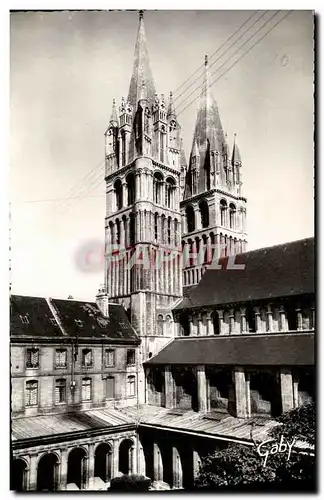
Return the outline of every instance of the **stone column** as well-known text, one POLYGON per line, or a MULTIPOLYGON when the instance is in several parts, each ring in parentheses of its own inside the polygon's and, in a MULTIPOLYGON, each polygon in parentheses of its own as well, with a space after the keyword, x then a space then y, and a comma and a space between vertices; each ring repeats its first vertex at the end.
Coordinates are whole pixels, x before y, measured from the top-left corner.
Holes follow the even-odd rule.
POLYGON ((234 310, 232 309, 230 309, 229 320, 229 332, 230 334, 234 334, 235 332, 235 321, 234 310))
POLYGON ((135 173, 135 201, 137 201, 141 198, 140 183, 140 173, 141 172, 137 171, 135 173))
POLYGON ((198 477, 200 465, 201 464, 201 460, 199 455, 197 451, 193 450, 193 476, 194 480, 198 477))
POLYGON ((197 368, 197 381, 198 411, 204 413, 208 412, 207 411, 208 404, 207 403, 207 384, 206 379, 205 366, 203 365, 198 365, 197 368))
POLYGON ((174 406, 174 381, 172 373, 171 366, 170 365, 166 365, 164 374, 165 378, 165 407, 168 408, 173 408, 174 406))
POLYGON ((245 373, 246 392, 246 403, 247 413, 247 417, 250 417, 251 415, 251 402, 250 383, 250 377, 249 373, 245 373))
POLYGON ((153 481, 162 481, 163 479, 163 467, 161 453, 159 447, 156 443, 153 443, 153 481))
POLYGON ((173 488, 177 489, 178 488, 182 488, 182 468, 181 459, 178 451, 176 447, 172 447, 172 461, 173 481, 173 488))
POLYGON ((212 314, 211 312, 207 312, 206 314, 207 318, 207 335, 214 335, 214 327, 212 318, 212 314))
POLYGON ((270 304, 268 304, 267 309, 267 323, 268 331, 271 332, 273 331, 273 322, 272 305, 270 304))
POLYGON ((112 478, 117 477, 119 472, 119 439, 115 439, 113 442, 112 462, 112 478))
POLYGON ((67 478, 68 458, 68 450, 67 448, 63 448, 62 450, 61 448, 61 454, 60 475, 60 481, 59 490, 64 491, 66 490, 67 482, 67 478))
POLYGON ((280 373, 281 400, 282 404, 282 412, 284 412, 294 408, 293 387, 293 382, 292 377, 291 370, 286 368, 281 368, 280 373))
POLYGON ((189 335, 192 336, 194 335, 193 321, 193 317, 190 315, 188 315, 189 327, 189 335))
POLYGON ((195 229, 198 230, 202 229, 201 224, 201 219, 200 212, 198 206, 194 206, 194 210, 195 224, 195 229))
POLYGON ((219 331, 220 335, 224 334, 224 314, 223 316, 224 311, 222 310, 217 310, 219 323, 219 331))
POLYGON ((299 381, 295 379, 294 381, 293 379, 293 398, 294 406, 295 408, 299 406, 299 394, 298 389, 299 385, 299 381))
POLYGON ((143 447, 138 435, 137 436, 137 473, 141 475, 146 475, 145 456, 143 448, 143 447))
POLYGON ((90 486, 89 479, 89 469, 90 457, 88 456, 89 457, 84 457, 82 460, 82 464, 81 468, 82 472, 81 487, 82 490, 88 490, 90 486))
POLYGON ((300 308, 298 308, 296 309, 297 319, 297 330, 301 330, 303 329, 302 320, 302 313, 300 308))
POLYGON ((261 324, 260 309, 259 307, 255 307, 254 309, 255 313, 255 319, 256 333, 260 333, 261 331, 261 324))
POLYGON ((247 329, 246 312, 246 308, 242 308, 240 309, 241 319, 241 332, 242 334, 247 333, 247 329))
POLYGON ((95 444, 90 442, 88 450, 89 455, 88 470, 88 487, 89 489, 93 489, 94 474, 95 458, 94 448, 95 444))
POLYGON ((233 371, 234 385, 235 409, 236 417, 243 418, 247 418, 247 409, 246 384, 244 368, 240 367, 235 367, 233 371))
POLYGON ((202 333, 202 320, 201 313, 198 313, 197 316, 197 334, 199 337, 202 333))
POLYGON ((280 327, 280 331, 286 331, 287 329, 286 318, 286 314, 285 309, 283 305, 280 305, 279 314, 280 327))
POLYGON ((30 455, 29 475, 29 485, 28 490, 32 491, 36 491, 37 487, 37 466, 38 454, 36 453, 30 455))
POLYGON ((137 470, 137 455, 136 440, 135 442, 129 451, 129 469, 131 474, 135 474, 137 470))
POLYGON ((122 208, 127 207, 128 205, 128 196, 127 187, 127 183, 124 181, 122 184, 122 208))

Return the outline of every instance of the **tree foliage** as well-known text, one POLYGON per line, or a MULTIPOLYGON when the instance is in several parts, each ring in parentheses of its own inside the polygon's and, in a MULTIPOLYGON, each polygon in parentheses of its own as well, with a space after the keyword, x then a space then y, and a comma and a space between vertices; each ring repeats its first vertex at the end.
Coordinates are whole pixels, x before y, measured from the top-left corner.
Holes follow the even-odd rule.
MULTIPOLYGON (((269 454, 264 467, 264 457, 259 455, 257 447, 259 443, 252 446, 230 444, 226 449, 218 450, 202 459, 201 465, 196 483, 197 488, 213 489, 225 487, 234 488, 259 485, 261 489, 276 486, 284 489, 298 485, 307 488, 315 488, 315 456, 307 450, 306 454, 292 450, 289 460, 287 460, 288 453, 279 453, 269 454)), ((279 444, 282 436, 292 443, 293 439, 311 446, 315 446, 315 405, 311 403, 292 410, 281 415, 278 419, 278 424, 269 433, 268 439, 273 441, 269 443, 268 449, 279 444)))
POLYGON ((140 492, 148 491, 151 484, 151 479, 144 476, 135 474, 127 475, 126 474, 119 477, 113 478, 110 483, 110 488, 108 488, 108 491, 142 491, 140 492))

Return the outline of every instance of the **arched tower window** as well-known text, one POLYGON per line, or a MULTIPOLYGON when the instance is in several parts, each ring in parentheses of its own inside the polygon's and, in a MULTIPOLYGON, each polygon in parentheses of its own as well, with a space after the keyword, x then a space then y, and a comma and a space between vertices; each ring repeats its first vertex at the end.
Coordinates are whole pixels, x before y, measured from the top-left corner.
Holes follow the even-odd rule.
POLYGON ((157 318, 157 334, 159 335, 163 335, 163 325, 164 323, 163 316, 159 314, 157 318))
POLYGON ((112 221, 109 222, 110 234, 110 240, 111 244, 115 243, 114 238, 114 234, 113 225, 112 221))
POLYGON ((229 221, 230 227, 231 229, 235 229, 235 222, 236 208, 234 204, 232 202, 229 206, 229 221))
POLYGON ((127 190, 127 198, 128 196, 127 202, 128 206, 133 205, 135 201, 135 183, 134 174, 130 172, 126 178, 127 190))
POLYGON ((220 203, 220 207, 221 221, 221 225, 224 226, 226 225, 226 220, 227 204, 226 200, 221 200, 220 203))
POLYGON ((153 181, 154 201, 156 204, 161 205, 162 205, 162 195, 163 175, 159 173, 157 171, 154 175, 153 181))
POLYGON ((200 214, 201 218, 201 222, 202 228, 205 228, 209 226, 209 209, 208 204, 206 200, 202 200, 199 205, 200 214))
POLYGON ((166 180, 165 199, 165 203, 168 208, 174 208, 174 204, 175 186, 175 181, 172 177, 168 177, 166 180))
POLYGON ((174 245, 177 246, 178 244, 178 221, 176 218, 174 221, 174 245))
POLYGON ((158 240, 158 213, 155 213, 154 218, 154 234, 155 240, 158 240))
POLYGON ((130 245, 134 245, 135 243, 135 218, 134 214, 131 213, 130 215, 129 232, 130 230, 129 237, 130 245))
POLYGON ((189 233, 194 231, 195 229, 195 216, 193 207, 191 205, 186 208, 187 230, 189 233))
POLYGON ((121 210, 123 206, 123 198, 122 187, 122 183, 120 179, 117 179, 114 184, 114 187, 116 199, 116 206, 117 210, 121 210))
POLYGON ((120 235, 121 233, 120 222, 118 218, 116 221, 116 243, 119 244, 120 244, 120 235))
POLYGON ((160 161, 162 162, 164 161, 165 143, 166 131, 164 126, 161 127, 160 138, 160 161))
POLYGON ((168 217, 167 226, 167 243, 170 244, 171 244, 171 217, 168 217))
POLYGON ((126 162, 126 134, 124 130, 122 130, 121 135, 121 148, 122 152, 121 159, 122 166, 125 166, 126 162))

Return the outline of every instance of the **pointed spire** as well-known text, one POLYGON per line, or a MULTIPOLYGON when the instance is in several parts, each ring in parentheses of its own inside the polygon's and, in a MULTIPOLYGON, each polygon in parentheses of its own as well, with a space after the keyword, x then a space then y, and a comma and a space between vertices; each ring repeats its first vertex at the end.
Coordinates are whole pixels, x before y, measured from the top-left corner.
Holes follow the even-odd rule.
POLYGON ((232 156, 232 165, 239 163, 241 163, 241 159, 240 152, 238 146, 236 142, 236 134, 234 134, 234 140, 232 156))
POLYGON ((197 157, 199 157, 199 150, 196 139, 194 138, 192 150, 192 158, 197 157))
POLYGON ((139 13, 139 26, 136 44, 135 46, 133 71, 130 84, 128 96, 128 100, 132 105, 135 111, 140 97, 142 84, 145 83, 147 95, 147 99, 152 102, 154 101, 155 87, 149 63, 146 40, 143 16, 143 12, 142 9, 139 13))
POLYGON ((143 81, 142 84, 140 91, 139 100, 147 100, 147 91, 145 83, 145 81, 143 81))
POLYGON ((167 116, 168 118, 172 118, 176 119, 176 115, 175 106, 174 104, 172 92, 170 92, 169 104, 168 107, 167 116))
POLYGON ((110 120, 110 124, 112 124, 118 126, 118 119, 116 105, 115 99, 113 99, 112 110, 110 120))
POLYGON ((180 166, 186 170, 187 168, 187 163, 184 149, 183 144, 183 140, 181 137, 180 150, 180 166))

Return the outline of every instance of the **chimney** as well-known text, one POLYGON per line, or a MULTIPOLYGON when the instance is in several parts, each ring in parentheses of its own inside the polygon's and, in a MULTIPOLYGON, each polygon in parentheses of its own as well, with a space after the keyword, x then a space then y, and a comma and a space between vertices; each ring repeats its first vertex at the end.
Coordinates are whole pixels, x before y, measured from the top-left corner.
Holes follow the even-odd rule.
POLYGON ((109 317, 109 310, 108 295, 106 292, 104 285, 101 285, 96 296, 96 303, 98 307, 102 313, 104 317, 109 317))

